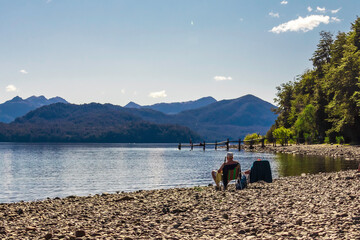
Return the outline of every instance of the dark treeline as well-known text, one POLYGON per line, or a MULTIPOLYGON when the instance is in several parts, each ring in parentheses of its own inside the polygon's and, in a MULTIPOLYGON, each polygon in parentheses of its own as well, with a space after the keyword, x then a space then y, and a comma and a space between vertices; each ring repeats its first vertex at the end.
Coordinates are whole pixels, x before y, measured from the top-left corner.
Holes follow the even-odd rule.
POLYGON ((276 122, 269 131, 267 135, 271 137, 274 130, 282 127, 290 130, 293 137, 308 139, 315 141, 335 142, 338 138, 342 138, 346 142, 360 142, 360 33, 360 18, 358 17, 355 22, 351 24, 351 29, 348 33, 340 32, 334 37, 330 32, 320 32, 320 40, 312 57, 313 68, 306 71, 293 82, 285 83, 278 87, 275 100, 279 108, 275 110, 279 115, 276 122))
POLYGON ((126 143, 131 142, 137 143, 160 142, 164 143, 179 142, 187 142, 190 138, 198 140, 200 137, 188 128, 179 125, 171 124, 156 124, 145 121, 139 117, 129 113, 120 108, 116 108, 111 105, 92 104, 78 105, 58 103, 37 109, 20 118, 9 124, 0 123, 0 141, 5 142, 122 142, 126 143))

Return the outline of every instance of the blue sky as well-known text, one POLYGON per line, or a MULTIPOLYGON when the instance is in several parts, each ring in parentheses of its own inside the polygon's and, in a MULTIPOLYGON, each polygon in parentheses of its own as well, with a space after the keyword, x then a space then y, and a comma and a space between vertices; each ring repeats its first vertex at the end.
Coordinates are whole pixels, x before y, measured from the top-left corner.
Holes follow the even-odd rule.
POLYGON ((73 103, 82 103, 97 102, 124 105, 131 101, 144 105, 160 102, 188 101, 211 95, 219 100, 236 98, 248 94, 253 94, 272 103, 276 92, 275 87, 292 79, 312 66, 309 60, 319 40, 319 32, 325 30, 335 34, 339 31, 348 32, 352 23, 360 12, 360 0, 318 0, 314 1, 282 0, 188 0, 129 0, 125 1, 117 0, 0 0, 0 103, 18 95, 24 98, 34 95, 44 95, 48 97, 60 96, 73 103))

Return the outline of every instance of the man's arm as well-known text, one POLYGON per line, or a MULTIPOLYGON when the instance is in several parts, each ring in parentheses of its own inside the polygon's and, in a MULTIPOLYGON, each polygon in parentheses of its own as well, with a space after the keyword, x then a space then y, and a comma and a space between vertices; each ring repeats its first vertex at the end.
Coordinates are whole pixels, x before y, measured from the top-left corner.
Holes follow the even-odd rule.
POLYGON ((221 172, 222 171, 224 166, 225 166, 225 162, 224 162, 219 169, 218 172, 221 172))

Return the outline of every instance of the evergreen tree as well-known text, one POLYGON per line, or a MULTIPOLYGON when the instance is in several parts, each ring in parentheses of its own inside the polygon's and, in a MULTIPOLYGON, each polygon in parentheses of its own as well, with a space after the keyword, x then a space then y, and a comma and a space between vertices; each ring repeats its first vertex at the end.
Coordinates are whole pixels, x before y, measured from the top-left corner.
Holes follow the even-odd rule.
POLYGON ((360 18, 357 18, 351 26, 351 31, 348 33, 339 32, 334 41, 332 33, 320 31, 320 40, 312 57, 313 69, 307 71, 303 74, 294 82, 290 82, 277 87, 277 92, 275 100, 279 107, 277 111, 278 117, 273 129, 281 127, 291 128, 302 134, 310 131, 318 137, 323 138, 327 135, 334 142, 337 136, 344 136, 345 141, 360 141, 360 18))

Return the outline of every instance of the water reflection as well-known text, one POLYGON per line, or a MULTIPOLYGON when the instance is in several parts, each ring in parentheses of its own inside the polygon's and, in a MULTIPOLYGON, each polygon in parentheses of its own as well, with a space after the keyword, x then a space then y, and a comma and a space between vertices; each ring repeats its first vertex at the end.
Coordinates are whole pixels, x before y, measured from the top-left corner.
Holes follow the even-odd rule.
POLYGON ((313 174, 321 172, 331 172, 349 169, 356 169, 357 165, 358 165, 358 161, 354 160, 346 160, 339 158, 334 159, 329 157, 319 156, 300 155, 284 154, 277 154, 275 158, 277 165, 278 176, 293 176, 300 175, 303 173, 308 173, 313 174))
MULTIPOLYGON (((72 195, 85 195, 105 192, 128 191, 177 187, 188 187, 200 185, 207 185, 213 182, 210 172, 214 169, 218 169, 223 162, 226 154, 224 150, 208 150, 204 152, 200 149, 178 151, 176 145, 165 145, 159 146, 148 144, 43 144, 34 144, 0 143, 0 202, 26 201, 72 195)), ((342 169, 357 168, 357 162, 321 157, 288 155, 284 154, 257 153, 234 150, 234 158, 241 163, 242 171, 250 168, 253 162, 259 158, 269 160, 273 173, 273 177, 295 175, 303 173, 311 173, 337 171, 342 169)))
POLYGON ((13 181, 12 168, 12 157, 11 152, 4 152, 2 158, 0 161, 0 182, 2 183, 4 192, 8 192, 11 187, 13 181))

